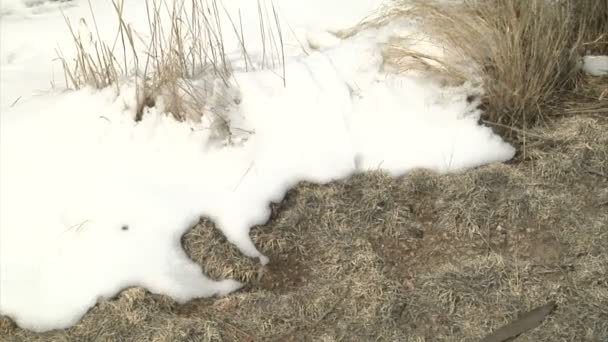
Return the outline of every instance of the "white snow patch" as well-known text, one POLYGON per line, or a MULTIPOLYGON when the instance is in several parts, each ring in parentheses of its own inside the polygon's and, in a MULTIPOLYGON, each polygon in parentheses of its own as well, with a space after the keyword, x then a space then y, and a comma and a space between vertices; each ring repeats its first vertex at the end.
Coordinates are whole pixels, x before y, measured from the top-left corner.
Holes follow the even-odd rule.
MULTIPOLYGON (((7 41, 17 56, 9 62, 7 53, 2 50, 2 91, 18 85, 17 73, 30 67, 34 69, 14 96, 21 94, 24 98, 12 107, 3 98, 0 131, 0 313, 11 317, 23 328, 39 331, 70 327, 100 298, 109 298, 128 286, 142 286, 156 293, 166 294, 181 302, 198 297, 227 294, 241 286, 237 281, 208 279, 181 249, 180 238, 202 215, 212 218, 227 238, 246 255, 268 261, 256 248, 249 237, 250 228, 269 219, 269 202, 280 200, 288 189, 301 181, 325 183, 368 169, 383 169, 397 176, 419 166, 445 173, 512 158, 514 149, 477 122, 480 114, 467 100, 468 88, 443 88, 423 79, 381 73, 382 58, 380 47, 395 31, 405 29, 402 22, 378 30, 372 29, 342 41, 320 40, 324 50, 307 55, 290 53, 286 67, 287 85, 273 71, 237 72, 235 78, 241 93, 241 103, 233 114, 242 126, 255 132, 239 145, 221 146, 210 130, 193 124, 177 122, 157 108, 146 113, 140 123, 133 122, 132 89, 126 86, 117 97, 114 89, 61 93, 57 90, 33 97, 32 92, 48 73, 35 64, 45 56, 33 48, 35 35, 19 44, 3 32, 2 45, 7 41), (13 68, 7 79, 3 71, 13 68)), ((293 2, 280 1, 300 22, 294 29, 306 33, 327 31, 331 22, 351 22, 354 13, 342 10, 350 5, 360 11, 379 1, 336 1, 336 8, 325 8, 327 1, 293 2)), ((23 27, 18 21, 12 28, 23 27)))
POLYGON ((601 76, 608 75, 608 56, 592 56, 588 55, 583 58, 583 63, 582 67, 583 71, 592 76, 601 76))

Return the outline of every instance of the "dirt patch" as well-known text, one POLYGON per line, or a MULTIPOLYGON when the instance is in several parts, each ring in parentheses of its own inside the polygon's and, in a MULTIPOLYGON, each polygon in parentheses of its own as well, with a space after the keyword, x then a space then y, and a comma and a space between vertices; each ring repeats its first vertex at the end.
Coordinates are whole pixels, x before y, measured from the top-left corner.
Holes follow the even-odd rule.
POLYGON ((589 116, 559 120, 550 127, 534 130, 518 163, 490 165, 454 175, 440 176, 427 171, 415 171, 404 177, 391 178, 381 173, 362 174, 329 185, 299 184, 281 203, 273 205, 271 222, 251 230, 256 245, 272 260, 264 269, 255 261, 243 257, 218 231, 211 221, 204 219, 182 238, 186 251, 211 277, 234 277, 248 284, 244 289, 226 297, 194 300, 184 305, 139 288, 127 289, 114 299, 101 301, 78 325, 63 331, 35 334, 17 328, 8 318, 0 318, 0 339, 7 341, 397 341, 474 341, 528 310, 552 300, 559 306, 541 326, 519 337, 517 341, 608 341, 608 141, 608 120, 589 116))

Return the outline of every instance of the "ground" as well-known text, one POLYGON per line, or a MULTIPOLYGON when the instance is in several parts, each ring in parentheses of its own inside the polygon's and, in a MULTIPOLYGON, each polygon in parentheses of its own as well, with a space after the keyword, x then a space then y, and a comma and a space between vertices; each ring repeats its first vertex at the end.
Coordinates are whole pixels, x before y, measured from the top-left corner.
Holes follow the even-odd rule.
POLYGON ((184 305, 138 288, 127 289, 114 299, 100 301, 79 324, 67 330, 36 334, 19 329, 9 318, 0 318, 0 340, 10 341, 475 341, 517 317, 521 313, 554 299, 558 307, 539 327, 520 336, 516 341, 608 341, 608 133, 607 116, 582 115, 562 118, 527 133, 526 143, 512 162, 486 166, 453 175, 436 175, 423 169, 395 179, 379 172, 356 175, 347 180, 321 185, 302 183, 288 193, 283 202, 273 205, 271 221, 252 230, 255 243, 272 261, 265 267, 241 255, 214 227, 212 222, 204 219, 182 238, 189 255, 212 277, 235 277, 247 283, 246 288, 225 297, 195 300, 184 305))

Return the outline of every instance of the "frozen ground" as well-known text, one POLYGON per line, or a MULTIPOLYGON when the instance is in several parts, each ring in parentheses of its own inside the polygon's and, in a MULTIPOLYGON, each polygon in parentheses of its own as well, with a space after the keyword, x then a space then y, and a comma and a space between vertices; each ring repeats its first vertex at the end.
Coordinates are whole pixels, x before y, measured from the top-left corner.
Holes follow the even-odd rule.
MULTIPOLYGON (((428 80, 382 73, 381 45, 391 36, 416 31, 410 23, 398 22, 381 29, 369 29, 345 40, 327 39, 325 31, 352 25, 379 6, 381 1, 324 1, 294 2, 286 0, 277 2, 284 21, 289 23, 297 37, 287 41, 286 87, 274 71, 235 72, 239 104, 230 109, 231 118, 244 130, 252 132, 244 143, 227 146, 218 141, 208 127, 175 121, 162 110, 162 104, 148 111, 141 122, 134 123, 133 89, 126 84, 118 96, 114 89, 70 91, 62 89, 62 73, 59 63, 53 61, 57 45, 69 56, 70 38, 57 4, 28 7, 2 2, 0 66, 1 129, 0 142, 0 313, 14 319, 22 327, 37 331, 70 327, 101 297, 112 297, 125 287, 138 285, 181 301, 234 291, 241 285, 233 280, 210 280, 183 252, 179 238, 203 215, 212 218, 224 235, 246 255, 268 262, 249 239, 250 228, 269 219, 269 202, 280 200, 288 189, 301 181, 324 183, 367 170, 383 169, 396 176, 416 168, 426 168, 445 173, 512 158, 514 149, 477 122, 480 113, 467 100, 469 88, 442 88, 428 80), (304 54, 298 42, 318 41, 321 49, 304 54)), ((116 32, 116 19, 108 2, 94 2, 96 19, 104 39, 112 40, 116 32)), ((125 17, 145 36, 144 2, 134 0, 126 2, 125 17)), ((88 2, 76 0, 62 9, 72 22, 89 15, 88 2)), ((255 27, 256 15, 244 16, 245 27, 255 27)), ((227 10, 235 11, 237 1, 226 1, 227 10)), ((242 13, 255 13, 254 6, 242 9, 242 13)), ((227 41, 228 48, 238 46, 237 41, 227 41)))

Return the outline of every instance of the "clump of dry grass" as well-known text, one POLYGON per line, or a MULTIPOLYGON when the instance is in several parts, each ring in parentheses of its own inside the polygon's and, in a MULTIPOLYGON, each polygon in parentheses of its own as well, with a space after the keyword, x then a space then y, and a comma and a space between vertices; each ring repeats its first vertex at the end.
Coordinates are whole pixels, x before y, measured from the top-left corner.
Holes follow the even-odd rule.
MULTIPOLYGON (((124 72, 120 64, 114 54, 114 49, 94 37, 90 30, 83 36, 78 28, 74 28, 68 18, 64 14, 64 19, 72 37, 76 53, 72 63, 65 57, 61 49, 55 50, 63 67, 66 87, 71 87, 75 89, 79 89, 85 86, 91 86, 99 89, 104 88, 112 84, 118 84, 118 80, 124 72)), ((88 23, 83 17, 79 22, 79 27, 88 30, 88 23)), ((93 21, 96 29, 97 25, 93 15, 93 21)), ((90 1, 89 3, 89 9, 93 12, 90 1)))
MULTIPOLYGON (((191 2, 192 7, 186 7, 184 2, 174 2, 170 8, 166 6, 166 2, 146 1, 147 14, 151 38, 147 49, 145 66, 143 72, 145 79, 143 83, 143 98, 150 98, 161 95, 165 102, 165 109, 179 120, 189 119, 198 121, 203 115, 202 111, 205 107, 207 98, 203 96, 204 90, 193 85, 192 80, 210 75, 214 78, 221 79, 225 86, 230 86, 231 67, 225 56, 223 37, 221 31, 219 16, 219 10, 215 1, 209 5, 197 0, 191 2), (169 28, 164 27, 162 15, 163 5, 169 17, 169 28)), ((143 112, 138 108, 138 115, 143 112)))
MULTIPOLYGON (((161 0, 146 0, 146 12, 150 37, 142 38, 125 20, 123 0, 111 0, 120 26, 115 40, 111 47, 100 36, 91 2, 89 6, 94 27, 90 31, 85 20, 81 18, 78 31, 72 27, 70 21, 66 18, 76 51, 76 57, 70 62, 59 49, 58 54, 64 68, 66 87, 76 89, 87 86, 99 89, 114 85, 119 93, 122 84, 135 80, 137 106, 135 120, 141 120, 145 107, 154 106, 157 99, 162 100, 165 110, 181 121, 186 120, 199 121, 205 114, 212 114, 228 125, 228 120, 218 108, 225 107, 227 101, 237 106, 240 98, 231 91, 238 87, 232 79, 232 67, 225 50, 225 35, 222 31, 222 14, 226 15, 240 46, 246 69, 280 67, 284 62, 283 37, 278 14, 273 5, 271 17, 265 5, 258 1, 260 30, 262 37, 263 53, 261 66, 254 66, 248 54, 241 21, 235 21, 219 1, 187 0, 168 2, 161 0), (222 101, 219 105, 211 101, 222 101)), ((281 78, 285 81, 285 66, 281 78)))
POLYGON ((427 71, 448 76, 450 80, 458 82, 472 79, 484 87, 483 104, 488 120, 503 126, 525 128, 545 120, 561 103, 562 97, 577 88, 578 61, 583 50, 605 51, 608 31, 608 5, 605 1, 585 0, 466 0, 461 2, 429 1, 403 1, 397 7, 404 9, 400 15, 416 17, 423 29, 432 37, 433 43, 443 51, 439 56, 425 55, 407 48, 408 41, 398 41, 392 45, 387 62, 399 66, 403 57, 414 57, 427 71))
POLYGON ((583 43, 583 47, 587 53, 594 54, 608 54, 608 1, 582 0, 576 1, 570 0, 569 4, 573 9, 575 17, 581 19, 575 22, 575 31, 582 33, 583 43))

